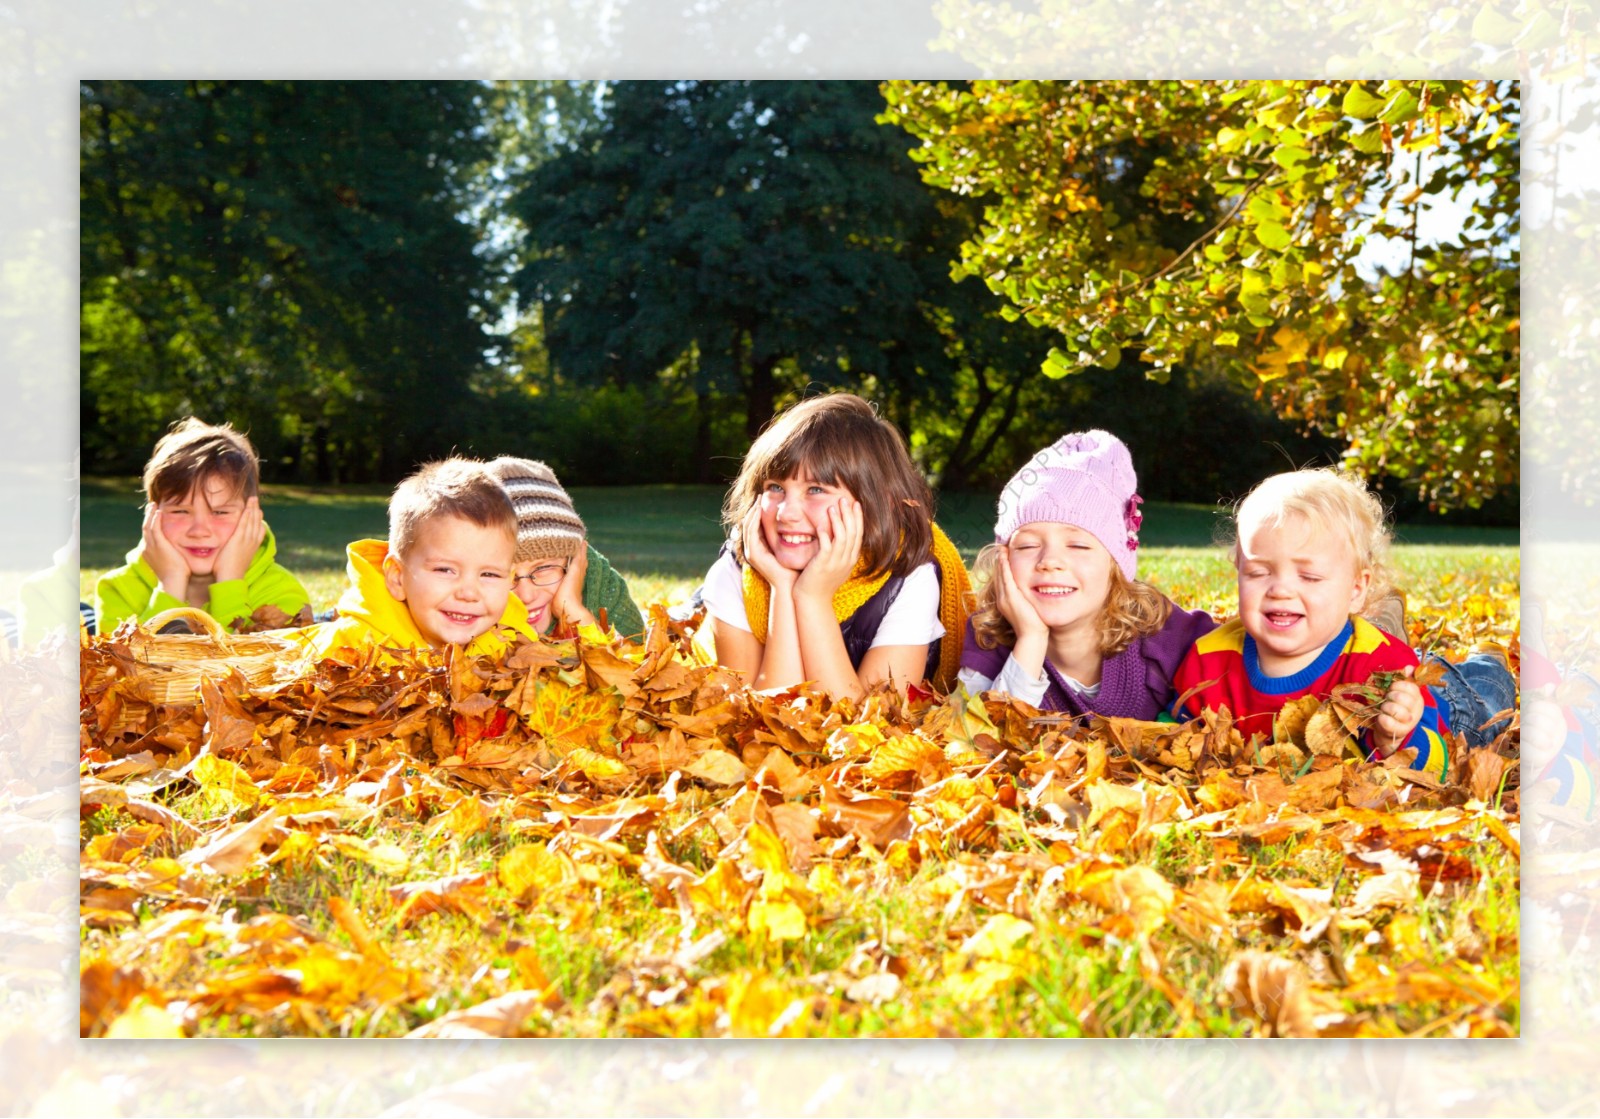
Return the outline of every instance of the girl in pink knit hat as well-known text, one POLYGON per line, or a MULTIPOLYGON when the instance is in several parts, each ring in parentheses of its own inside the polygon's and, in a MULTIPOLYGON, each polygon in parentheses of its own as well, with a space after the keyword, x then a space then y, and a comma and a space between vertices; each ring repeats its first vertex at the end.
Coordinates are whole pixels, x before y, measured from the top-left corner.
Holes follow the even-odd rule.
POLYGON ((1194 641, 1217 626, 1207 613, 1180 610, 1156 589, 1136 579, 1140 499, 1130 453, 1120 440, 1103 430, 1068 434, 1040 452, 1010 480, 1000 496, 994 543, 979 553, 973 579, 981 586, 966 631, 958 680, 971 692, 1004 691, 1045 711, 1155 719, 1172 704, 1172 675, 1194 641))

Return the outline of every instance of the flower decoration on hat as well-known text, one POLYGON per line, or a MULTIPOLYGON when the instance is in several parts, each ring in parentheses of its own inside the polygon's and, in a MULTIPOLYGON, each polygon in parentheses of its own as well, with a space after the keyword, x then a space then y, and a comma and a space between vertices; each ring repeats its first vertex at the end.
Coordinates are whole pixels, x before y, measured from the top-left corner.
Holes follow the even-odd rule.
POLYGON ((1127 547, 1131 550, 1136 550, 1139 546, 1139 530, 1142 524, 1142 514, 1138 508, 1143 502, 1143 498, 1134 493, 1127 501, 1124 511, 1124 520, 1127 531, 1127 547))

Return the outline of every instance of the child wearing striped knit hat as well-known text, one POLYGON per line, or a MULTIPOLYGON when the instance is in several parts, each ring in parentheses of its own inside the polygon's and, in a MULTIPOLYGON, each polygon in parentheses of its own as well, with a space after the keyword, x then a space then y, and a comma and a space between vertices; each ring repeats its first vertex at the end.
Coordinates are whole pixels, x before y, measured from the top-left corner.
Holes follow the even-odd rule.
POLYGON ((485 464, 486 471, 500 483, 511 500, 517 519, 512 591, 526 605, 530 627, 542 634, 549 634, 558 623, 565 630, 588 624, 602 628, 601 621, 632 641, 642 640, 644 622, 622 576, 587 542, 585 525, 552 470, 543 462, 503 456, 485 464))

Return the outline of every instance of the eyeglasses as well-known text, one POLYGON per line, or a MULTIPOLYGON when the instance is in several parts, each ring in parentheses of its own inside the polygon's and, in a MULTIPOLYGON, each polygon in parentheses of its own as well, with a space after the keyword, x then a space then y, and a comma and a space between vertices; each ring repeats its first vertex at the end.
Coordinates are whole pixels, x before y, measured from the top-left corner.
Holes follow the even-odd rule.
POLYGON ((524 580, 530 581, 534 586, 550 586, 558 584, 564 577, 566 573, 566 567, 559 565, 544 565, 536 568, 529 574, 513 575, 512 582, 513 589, 524 580))

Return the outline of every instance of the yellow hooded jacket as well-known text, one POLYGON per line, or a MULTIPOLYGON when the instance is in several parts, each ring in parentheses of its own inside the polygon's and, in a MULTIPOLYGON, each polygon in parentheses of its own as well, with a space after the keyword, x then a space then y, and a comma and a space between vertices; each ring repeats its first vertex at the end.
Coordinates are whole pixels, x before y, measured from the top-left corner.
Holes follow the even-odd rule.
MULTIPOLYGON (((337 603, 338 619, 297 630, 293 635, 306 644, 309 656, 324 658, 336 649, 358 646, 429 648, 429 642, 420 633, 405 602, 392 597, 384 579, 383 564, 388 552, 387 542, 369 538, 347 546, 349 585, 337 603)), ((510 595, 498 625, 476 638, 465 649, 469 655, 496 654, 506 650, 512 638, 498 627, 505 627, 532 640, 538 638, 529 625, 525 605, 514 595, 510 595)))

